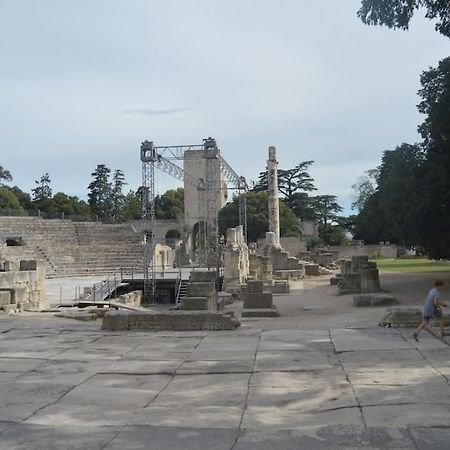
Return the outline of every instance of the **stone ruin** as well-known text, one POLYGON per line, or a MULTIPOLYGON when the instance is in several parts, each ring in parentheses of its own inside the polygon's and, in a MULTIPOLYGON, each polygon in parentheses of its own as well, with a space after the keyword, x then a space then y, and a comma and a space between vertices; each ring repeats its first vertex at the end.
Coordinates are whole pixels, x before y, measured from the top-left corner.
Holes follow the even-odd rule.
POLYGON ((249 249, 245 241, 242 225, 235 228, 228 228, 226 234, 226 244, 223 248, 224 284, 223 288, 234 288, 245 284, 250 274, 249 249))
POLYGON ((48 308, 48 304, 44 301, 45 291, 45 274, 46 276, 45 262, 41 260, 22 260, 20 261, 6 260, 0 263, 0 308, 6 313, 21 311, 37 311, 48 308))
POLYGON ((257 280, 250 280, 248 282, 243 295, 243 300, 244 304, 243 306, 242 317, 278 317, 279 313, 277 309, 273 304, 273 294, 268 291, 264 291, 264 286, 263 281, 257 280))
POLYGON ((103 318, 102 329, 118 331, 123 330, 140 330, 157 331, 168 330, 179 331, 202 330, 232 330, 239 326, 240 322, 235 318, 232 312, 224 313, 218 309, 223 310, 223 303, 219 301, 216 283, 217 276, 216 271, 192 271, 187 286, 186 296, 182 298, 178 310, 164 311, 157 311, 150 309, 139 311, 133 310, 109 310, 103 318))
POLYGON ((351 260, 340 260, 340 273, 336 274, 336 276, 330 279, 330 284, 337 285, 338 291, 338 295, 353 294, 363 294, 377 292, 381 290, 380 286, 379 273, 375 262, 370 262, 367 255, 361 256, 353 256, 351 260))

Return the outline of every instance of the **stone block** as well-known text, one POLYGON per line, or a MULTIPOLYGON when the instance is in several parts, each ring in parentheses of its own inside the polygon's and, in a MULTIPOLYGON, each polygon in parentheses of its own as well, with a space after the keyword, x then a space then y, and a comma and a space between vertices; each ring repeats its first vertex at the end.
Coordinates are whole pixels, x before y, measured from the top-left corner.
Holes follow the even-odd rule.
POLYGON ((264 290, 272 293, 273 294, 286 294, 290 292, 290 289, 289 280, 277 280, 272 283, 271 283, 264 285, 264 290))
POLYGON ((331 277, 330 280, 330 285, 332 285, 333 286, 338 284, 342 279, 343 278, 339 277, 335 276, 336 277, 331 277))
POLYGON ((342 280, 337 284, 338 290, 338 294, 341 295, 352 294, 356 294, 361 293, 361 273, 346 273, 342 280))
POLYGON ((240 325, 239 321, 231 315, 218 312, 202 311, 176 311, 160 313, 145 311, 108 311, 103 319, 102 330, 109 330, 117 331, 126 330, 137 330, 160 331, 168 330, 173 331, 214 330, 232 330, 240 325), (124 327, 125 322, 127 326, 124 327))
POLYGON ((215 295, 216 291, 215 284, 214 282, 193 282, 189 281, 187 284, 187 289, 186 296, 197 297, 204 296, 208 296, 215 295))
POLYGON ((331 253, 319 253, 317 256, 317 262, 320 266, 324 266, 325 267, 331 265, 333 262, 333 254, 331 253))
POLYGON ((4 305, 8 305, 11 304, 11 292, 9 291, 0 291, 0 307, 4 305))
POLYGON ((28 301, 29 300, 28 293, 28 289, 25 287, 16 287, 11 290, 12 293, 11 298, 11 303, 16 304, 28 301))
POLYGON ((262 308, 256 309, 258 308, 250 309, 243 309, 242 312, 241 316, 244 318, 245 317, 249 318, 254 317, 279 317, 279 311, 274 307, 270 308, 262 308))
POLYGON ((320 274, 320 266, 317 264, 305 264, 304 269, 305 267, 305 275, 310 276, 319 276, 320 274))
POLYGON ((259 280, 248 280, 246 288, 247 292, 252 293, 262 293, 263 291, 263 281, 259 280))
MULTIPOLYGON (((384 313, 383 317, 379 323, 380 326, 398 327, 415 328, 421 323, 422 319, 422 311, 420 308, 404 307, 395 307, 393 308, 387 308, 384 313)), ((444 318, 445 326, 450 326, 450 314, 444 312, 444 318)))
POLYGON ((361 269, 361 292, 364 293, 376 292, 380 291, 379 273, 378 269, 361 269))
POLYGON ((255 308, 259 309, 270 308, 272 307, 273 299, 272 293, 266 292, 255 293, 249 292, 244 293, 244 309, 251 309, 255 308))
POLYGON ((180 309, 185 310, 207 310, 208 308, 208 298, 206 297, 186 297, 188 296, 181 298, 181 302, 180 309))
POLYGON ((12 260, 8 260, 4 262, 4 271, 7 272, 16 272, 20 271, 20 265, 19 261, 12 260))
POLYGON ((369 256, 367 255, 355 255, 357 256, 352 256, 351 265, 351 272, 353 273, 358 272, 363 268, 367 267, 367 265, 369 261, 369 256))
POLYGON ((373 293, 369 294, 358 294, 353 296, 353 306, 359 307, 372 306, 381 306, 392 305, 396 303, 396 299, 392 295, 384 293, 373 293))
POLYGON ((216 278, 216 271, 192 271, 190 274, 189 281, 194 282, 215 282, 216 278))
POLYGON ((102 329, 107 330, 116 330, 114 331, 128 330, 129 326, 128 325, 128 313, 123 311, 110 310, 106 313, 102 323, 102 329))
POLYGON ((3 305, 2 307, 6 314, 9 314, 12 310, 15 313, 17 310, 16 305, 14 304, 11 304, 7 305, 3 305))

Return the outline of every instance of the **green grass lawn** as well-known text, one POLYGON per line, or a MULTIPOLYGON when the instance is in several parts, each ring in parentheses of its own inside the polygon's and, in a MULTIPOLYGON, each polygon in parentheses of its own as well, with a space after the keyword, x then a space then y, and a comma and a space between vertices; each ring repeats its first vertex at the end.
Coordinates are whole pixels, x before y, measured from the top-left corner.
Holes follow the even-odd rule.
POLYGON ((383 271, 418 273, 423 272, 450 272, 450 263, 448 262, 435 261, 426 259, 373 259, 373 261, 377 263, 378 268, 383 271))

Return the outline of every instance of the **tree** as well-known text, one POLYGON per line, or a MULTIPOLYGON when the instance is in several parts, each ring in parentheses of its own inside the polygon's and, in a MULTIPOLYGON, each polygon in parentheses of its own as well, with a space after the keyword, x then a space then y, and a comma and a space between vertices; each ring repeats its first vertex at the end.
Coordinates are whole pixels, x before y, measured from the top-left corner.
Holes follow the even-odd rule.
POLYGON ((184 214, 184 188, 179 188, 174 190, 168 190, 163 194, 155 197, 155 216, 157 219, 172 220, 177 220, 182 218, 184 214))
MULTIPOLYGON (((278 187, 279 191, 285 198, 287 203, 290 204, 293 197, 296 193, 303 192, 309 192, 315 190, 314 180, 309 174, 307 170, 314 161, 303 161, 293 168, 286 170, 278 169, 277 173, 278 175, 278 187)), ((267 170, 259 174, 258 182, 254 185, 253 189, 255 192, 268 191, 267 170)))
POLYGON ((6 182, 10 182, 14 179, 13 178, 10 172, 2 166, 0 164, 0 183, 2 180, 6 182))
POLYGON ((118 169, 114 171, 113 178, 111 194, 112 200, 112 213, 113 217, 118 218, 121 214, 122 209, 125 196, 124 197, 123 190, 123 186, 127 184, 125 181, 125 177, 123 171, 118 169))
POLYGON ((357 14, 365 24, 372 25, 384 25, 390 28, 408 29, 411 20, 415 12, 420 8, 425 8, 426 12, 425 18, 438 20, 436 24, 435 29, 445 36, 450 37, 450 5, 448 0, 362 0, 360 9, 357 14))
POLYGON ((15 196, 18 200, 22 208, 26 210, 30 210, 35 208, 35 205, 33 205, 30 194, 27 193, 23 191, 17 186, 10 187, 8 186, 2 186, 6 189, 10 190, 15 196))
MULTIPOLYGON (((247 220, 248 242, 256 242, 258 238, 264 238, 269 226, 268 213, 268 196, 267 192, 255 192, 249 191, 246 199, 247 207, 247 220)), ((280 234, 283 236, 289 236, 300 237, 301 233, 298 224, 298 219, 290 208, 286 205, 284 201, 280 200, 279 208, 280 214, 280 234)), ((239 223, 239 200, 236 196, 233 201, 224 206, 219 212, 219 233, 225 235, 226 229, 236 227, 239 223)))
POLYGON ((125 197, 124 197, 122 210, 121 215, 121 219, 126 221, 129 220, 136 220, 140 219, 142 214, 141 201, 141 196, 136 192, 131 189, 125 197))
POLYGON ((94 214, 95 214, 103 218, 108 218, 112 216, 113 207, 112 194, 112 186, 109 180, 109 177, 111 170, 103 164, 98 164, 96 170, 91 175, 95 179, 88 185, 88 202, 94 214))
POLYGON ((352 209, 356 209, 359 213, 363 209, 369 198, 374 194, 376 186, 376 178, 377 172, 376 168, 365 172, 365 175, 359 177, 357 181, 351 186, 354 191, 352 209))
POLYGON ((11 190, 6 188, 7 187, 0 186, 0 215, 5 214, 22 215, 26 215, 26 211, 22 208, 17 198, 11 190))
POLYGON ((37 184, 36 188, 32 189, 33 198, 33 202, 37 203, 52 197, 52 190, 50 186, 51 181, 48 173, 44 173, 39 180, 35 180, 35 184, 37 184))
POLYGON ((420 203, 421 213, 418 217, 418 233, 420 237, 420 244, 435 258, 450 258, 450 119, 450 57, 440 61, 436 68, 431 68, 422 74, 421 79, 422 89, 418 92, 422 99, 418 107, 419 111, 426 116, 424 122, 418 127, 423 139, 423 147, 425 151, 425 159, 421 168, 420 203))

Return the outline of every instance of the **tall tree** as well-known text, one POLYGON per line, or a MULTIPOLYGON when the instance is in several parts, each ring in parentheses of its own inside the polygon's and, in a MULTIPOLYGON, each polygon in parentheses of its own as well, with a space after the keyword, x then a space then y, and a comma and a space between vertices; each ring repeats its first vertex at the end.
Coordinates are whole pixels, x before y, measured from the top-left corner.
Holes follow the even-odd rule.
POLYGON ((435 29, 445 36, 450 37, 450 4, 448 0, 362 0, 360 9, 357 14, 365 24, 372 25, 384 25, 393 28, 408 29, 411 20, 414 14, 418 9, 423 8, 426 10, 426 17, 430 19, 437 19, 435 29))
POLYGON ((446 58, 440 62, 436 68, 431 68, 422 74, 421 79, 422 88, 418 93, 423 98, 418 107, 420 112, 426 115, 424 122, 420 125, 419 130, 424 140, 424 146, 427 155, 422 168, 422 182, 420 188, 422 213, 418 224, 420 232, 422 246, 429 250, 431 256, 438 258, 450 258, 450 105, 450 58, 446 58))
POLYGON ((127 184, 125 181, 125 177, 123 171, 119 169, 114 171, 112 184, 111 197, 112 202, 113 206, 112 209, 112 213, 113 217, 118 218, 121 214, 125 197, 123 193, 123 186, 127 184))
POLYGON ((35 180, 36 188, 32 189, 33 199, 34 202, 40 202, 44 200, 48 199, 52 197, 52 190, 50 186, 51 180, 49 175, 50 174, 46 173, 41 176, 39 180, 35 180))
POLYGON ((99 164, 91 175, 95 179, 88 185, 88 202, 94 214, 96 214, 101 217, 108 218, 112 216, 113 205, 112 198, 112 185, 109 179, 109 177, 111 170, 103 164, 99 164))
POLYGON ((0 184, 2 181, 6 182, 10 182, 14 179, 13 178, 9 170, 5 169, 4 167, 0 165, 0 184))

